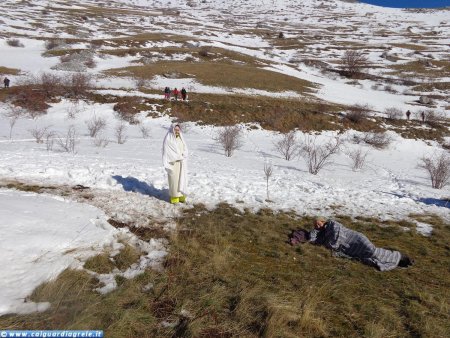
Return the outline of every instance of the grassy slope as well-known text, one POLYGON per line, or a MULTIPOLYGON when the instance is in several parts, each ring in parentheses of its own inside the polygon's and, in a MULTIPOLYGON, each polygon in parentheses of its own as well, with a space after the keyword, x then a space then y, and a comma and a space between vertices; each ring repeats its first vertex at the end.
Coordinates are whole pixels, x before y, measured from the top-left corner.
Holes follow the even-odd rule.
POLYGON ((411 255, 416 261, 415 267, 405 270, 398 270, 382 273, 356 262, 332 257, 326 249, 307 244, 295 249, 284 243, 290 229, 300 226, 309 226, 310 220, 290 213, 275 214, 267 209, 255 214, 248 212, 243 213, 226 205, 220 205, 216 210, 208 211, 200 206, 187 211, 179 221, 178 231, 171 237, 171 251, 162 274, 150 271, 130 281, 118 280, 120 287, 112 293, 102 296, 91 291, 96 281, 83 272, 66 271, 54 282, 41 286, 31 298, 36 301, 51 301, 53 306, 48 312, 23 316, 5 316, 0 318, 0 328, 93 328, 106 330, 106 337, 346 337, 446 337, 450 329, 449 300, 447 292, 450 286, 450 230, 437 217, 419 218, 435 225, 435 234, 431 237, 424 237, 412 231, 405 231, 400 227, 412 227, 408 222, 384 222, 382 227, 376 226, 377 220, 362 218, 354 222, 344 216, 339 218, 352 228, 363 232, 379 246, 394 247, 411 255), (142 287, 150 282, 154 286, 150 292, 143 292, 142 287), (179 325, 165 328, 161 323, 165 321, 179 325), (183 317, 181 310, 187 311, 183 317))

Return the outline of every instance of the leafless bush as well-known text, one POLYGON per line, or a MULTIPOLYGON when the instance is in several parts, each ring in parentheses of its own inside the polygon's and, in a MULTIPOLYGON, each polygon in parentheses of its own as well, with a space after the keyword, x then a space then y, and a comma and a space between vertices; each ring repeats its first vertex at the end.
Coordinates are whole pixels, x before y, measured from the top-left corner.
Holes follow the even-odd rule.
POLYGON ((115 129, 115 134, 117 141, 118 144, 123 144, 126 142, 127 138, 127 137, 125 134, 125 132, 127 128, 125 124, 125 123, 122 122, 118 124, 115 129))
POLYGON ((352 170, 355 171, 362 169, 364 167, 366 160, 369 151, 363 151, 362 147, 357 149, 348 151, 346 153, 352 161, 352 170))
POLYGON ((341 59, 342 69, 346 72, 347 76, 352 78, 361 73, 362 70, 367 67, 368 62, 367 58, 362 51, 356 50, 346 50, 344 54, 341 59))
POLYGON ((358 124, 365 120, 369 115, 369 113, 370 109, 368 105, 353 105, 348 113, 347 111, 346 117, 347 119, 356 124, 358 124))
POLYGON ((449 183, 450 177, 450 156, 444 152, 443 152, 438 155, 436 153, 432 156, 424 156, 418 166, 426 170, 429 174, 431 179, 432 187, 436 189, 441 189, 449 183))
POLYGON ((52 151, 53 149, 55 138, 57 136, 55 132, 53 131, 49 131, 45 136, 46 139, 45 144, 46 142, 46 147, 47 151, 52 151))
POLYGON ((66 135, 62 136, 57 136, 55 139, 56 143, 60 148, 61 150, 65 152, 69 152, 75 154, 76 152, 76 144, 77 146, 76 137, 76 130, 74 126, 70 126, 67 131, 66 135))
POLYGON ((392 141, 392 137, 385 132, 371 132, 373 133, 369 133, 365 134, 363 138, 364 142, 378 149, 384 149, 388 147, 392 141))
POLYGON ((106 124, 106 119, 102 117, 97 117, 94 113, 94 115, 91 119, 86 121, 86 123, 89 133, 90 137, 94 137, 102 130, 106 128, 107 122, 106 124))
POLYGON ((110 142, 107 137, 101 134, 97 135, 96 136, 92 142, 96 147, 100 147, 105 148, 109 143, 110 142))
POLYGON ((210 46, 205 46, 201 47, 201 48, 199 52, 199 55, 203 57, 208 57, 210 56, 210 52, 211 48, 210 46))
POLYGON ((61 95, 63 94, 63 90, 62 86, 63 82, 63 79, 57 75, 49 73, 42 73, 39 80, 40 83, 43 91, 48 99, 49 98, 50 98, 61 95))
POLYGON ((53 39, 45 42, 45 46, 46 50, 51 50, 56 48, 63 43, 59 40, 53 39))
POLYGON ((43 141, 44 138, 47 134, 47 132, 50 126, 42 127, 37 127, 37 126, 34 128, 29 130, 30 134, 35 138, 37 144, 45 142, 43 141))
POLYGON ((403 112, 399 109, 394 107, 390 107, 385 109, 385 113, 388 119, 401 119, 403 116, 403 112))
POLYGON ((429 126, 433 127, 437 127, 440 125, 442 125, 442 123, 445 119, 445 115, 443 112, 439 112, 430 110, 431 111, 426 112, 425 116, 425 120, 429 126))
POLYGON ((139 127, 140 130, 143 138, 146 139, 150 137, 151 132, 150 128, 142 124, 139 127))
POLYGON ((92 69, 96 67, 97 65, 97 64, 93 57, 90 58, 83 63, 87 66, 87 67, 92 69))
POLYGON ((76 73, 66 77, 64 81, 64 85, 66 92, 66 96, 78 98, 86 95, 88 90, 91 85, 91 78, 88 74, 82 73, 76 73))
POLYGON ((19 119, 25 115, 25 111, 20 107, 13 105, 9 105, 5 113, 3 114, 6 119, 7 117, 9 124, 10 128, 9 137, 10 141, 12 138, 12 132, 15 125, 19 119))
POLYGON ((227 157, 231 157, 235 149, 239 149, 242 145, 242 132, 239 126, 235 125, 236 126, 227 126, 218 131, 214 139, 221 145, 224 150, 227 157))
POLYGON ((385 91, 390 93, 392 94, 396 94, 399 92, 390 85, 386 85, 384 88, 385 91))
POLYGON ((296 132, 292 131, 291 132, 283 134, 282 135, 281 139, 277 141, 274 143, 275 149, 276 151, 282 155, 284 159, 288 160, 288 161, 292 159, 294 155, 298 152, 298 147, 295 133, 296 132))
POLYGON ((75 119, 78 114, 79 114, 80 110, 80 108, 78 102, 74 102, 71 106, 70 105, 67 111, 67 118, 71 119, 75 119))
POLYGON ((136 76, 132 78, 134 82, 136 87, 139 88, 145 87, 147 83, 147 81, 146 79, 141 77, 136 76))
POLYGON ((271 163, 265 162, 264 165, 264 170, 266 181, 266 188, 267 200, 270 200, 269 191, 269 180, 273 173, 273 166, 271 163))
POLYGON ((15 47, 24 47, 23 43, 19 42, 21 41, 17 39, 10 39, 5 42, 10 46, 15 47))
POLYGON ((332 163, 331 159, 333 155, 338 153, 342 144, 342 140, 338 137, 336 137, 326 143, 322 144, 317 144, 317 136, 313 136, 307 135, 301 144, 300 153, 299 151, 300 156, 304 158, 308 166, 309 173, 316 175, 323 168, 328 165, 332 163))

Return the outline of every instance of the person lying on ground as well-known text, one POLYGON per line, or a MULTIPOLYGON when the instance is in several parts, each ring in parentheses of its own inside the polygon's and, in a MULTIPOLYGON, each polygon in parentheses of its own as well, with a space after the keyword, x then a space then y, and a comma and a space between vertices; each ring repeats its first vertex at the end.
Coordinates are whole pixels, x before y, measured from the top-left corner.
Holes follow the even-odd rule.
POLYGON ((324 246, 331 250, 334 256, 356 259, 365 264, 375 267, 381 271, 386 271, 391 270, 397 267, 407 267, 413 264, 413 260, 398 251, 381 248, 377 247, 363 234, 348 228, 336 221, 329 219, 327 220, 322 217, 317 217, 314 222, 314 229, 310 232, 301 229, 293 231, 290 236, 289 243, 293 245, 307 242, 324 246))

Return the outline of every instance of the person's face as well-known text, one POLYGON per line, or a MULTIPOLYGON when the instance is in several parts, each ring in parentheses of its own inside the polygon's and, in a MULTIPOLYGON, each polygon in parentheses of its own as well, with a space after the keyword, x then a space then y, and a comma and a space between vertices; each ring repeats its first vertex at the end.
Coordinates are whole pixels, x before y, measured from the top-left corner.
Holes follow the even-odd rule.
POLYGON ((179 126, 175 126, 174 131, 176 136, 179 136, 180 132, 180 127, 179 126))
POLYGON ((324 221, 316 220, 314 223, 315 228, 319 229, 323 227, 325 223, 324 221))

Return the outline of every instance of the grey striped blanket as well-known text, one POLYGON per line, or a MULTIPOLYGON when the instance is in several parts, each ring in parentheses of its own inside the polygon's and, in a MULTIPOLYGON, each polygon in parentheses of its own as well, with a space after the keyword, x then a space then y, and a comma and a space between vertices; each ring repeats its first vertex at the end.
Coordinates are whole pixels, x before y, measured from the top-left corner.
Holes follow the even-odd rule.
POLYGON ((401 257, 401 253, 397 251, 380 248, 378 248, 364 235, 356 231, 352 230, 337 222, 329 219, 325 224, 323 228, 312 230, 310 234, 310 242, 323 245, 332 250, 335 256, 357 259, 366 264, 377 267, 381 271, 385 271, 393 269, 397 267, 401 257))

